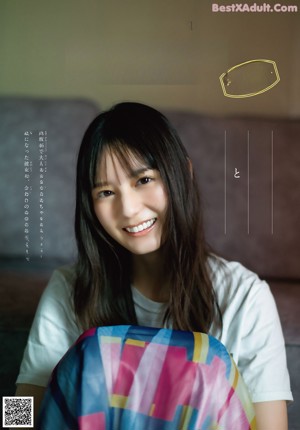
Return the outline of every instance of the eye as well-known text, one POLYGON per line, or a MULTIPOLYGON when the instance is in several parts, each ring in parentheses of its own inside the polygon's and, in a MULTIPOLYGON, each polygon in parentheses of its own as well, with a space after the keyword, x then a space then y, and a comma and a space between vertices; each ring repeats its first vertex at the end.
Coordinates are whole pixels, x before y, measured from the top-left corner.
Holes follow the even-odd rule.
POLYGON ((149 183, 153 181, 153 178, 147 177, 143 177, 141 178, 137 181, 138 186, 139 185, 144 185, 149 183))
POLYGON ((114 193, 112 191, 108 190, 104 190, 100 191, 98 194, 97 192, 97 197, 98 199, 102 199, 107 198, 113 195, 114 193))

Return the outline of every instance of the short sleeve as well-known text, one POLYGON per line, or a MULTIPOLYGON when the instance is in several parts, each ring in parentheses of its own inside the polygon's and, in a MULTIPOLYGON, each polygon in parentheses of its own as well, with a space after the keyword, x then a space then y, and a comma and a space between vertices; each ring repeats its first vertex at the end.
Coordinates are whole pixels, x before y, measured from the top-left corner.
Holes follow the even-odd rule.
POLYGON ((82 332, 76 323, 73 309, 70 284, 67 280, 71 273, 71 268, 55 270, 40 300, 30 332, 16 384, 24 383, 42 386, 46 386, 52 371, 58 362, 82 332))
POLYGON ((213 322, 210 333, 222 342, 231 354, 248 388, 253 402, 258 402, 280 400, 293 400, 290 385, 290 381, 287 366, 285 344, 280 321, 274 298, 267 283, 259 278, 256 274, 250 271, 237 262, 230 262, 217 258, 210 261, 213 278, 213 283, 219 305, 222 315, 223 325, 222 329, 213 322))
POLYGON ((257 278, 249 291, 246 303, 241 335, 238 365, 250 392, 253 402, 257 402, 279 400, 292 400, 292 395, 290 389, 290 382, 287 367, 285 345, 278 313, 275 302, 268 285, 257 278))

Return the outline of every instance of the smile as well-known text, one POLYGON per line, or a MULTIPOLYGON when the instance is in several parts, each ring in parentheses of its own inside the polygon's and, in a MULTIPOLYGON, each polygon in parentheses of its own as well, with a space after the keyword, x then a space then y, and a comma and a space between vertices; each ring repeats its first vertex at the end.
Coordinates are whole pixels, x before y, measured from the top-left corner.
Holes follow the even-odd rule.
POLYGON ((140 224, 136 226, 131 227, 127 227, 123 229, 130 233, 137 233, 145 230, 150 228, 156 221, 156 218, 154 218, 150 220, 140 224))

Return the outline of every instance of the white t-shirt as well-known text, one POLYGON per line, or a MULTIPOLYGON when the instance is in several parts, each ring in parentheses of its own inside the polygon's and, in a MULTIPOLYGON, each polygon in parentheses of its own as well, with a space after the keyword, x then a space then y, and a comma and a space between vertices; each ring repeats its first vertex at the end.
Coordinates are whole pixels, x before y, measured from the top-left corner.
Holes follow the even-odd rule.
MULTIPOLYGON (((267 284, 255 274, 236 262, 228 262, 224 260, 221 266, 216 259, 212 258, 209 262, 213 284, 221 311, 223 319, 223 331, 214 323, 208 333, 221 341, 232 355, 248 387, 253 402, 280 400, 292 400, 283 335, 274 299, 267 284)), ((23 383, 46 386, 52 370, 67 350, 76 340, 82 332, 75 319, 71 294, 72 285, 75 278, 74 267, 68 266, 54 271, 49 283, 42 296, 36 313, 22 361, 17 383, 23 383)), ((134 304, 139 325, 151 327, 162 327, 166 304, 155 302, 145 297, 137 289, 132 288, 134 304)))

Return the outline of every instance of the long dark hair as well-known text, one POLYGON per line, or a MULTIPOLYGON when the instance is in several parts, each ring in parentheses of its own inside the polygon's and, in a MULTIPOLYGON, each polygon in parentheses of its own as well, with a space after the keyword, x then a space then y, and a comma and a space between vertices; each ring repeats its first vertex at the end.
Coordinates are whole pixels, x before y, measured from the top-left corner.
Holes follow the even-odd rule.
POLYGON ((130 169, 130 155, 142 160, 150 167, 159 171, 168 197, 168 207, 163 231, 165 264, 170 274, 170 296, 165 321, 169 320, 175 329, 207 332, 216 316, 220 314, 208 269, 207 261, 209 251, 204 238, 198 189, 187 153, 177 134, 164 115, 152 108, 138 103, 120 103, 108 111, 100 114, 89 126, 83 138, 78 157, 76 201, 75 229, 78 248, 77 275, 74 287, 74 301, 76 317, 83 328, 103 325, 138 324, 131 292, 131 254, 110 237, 102 227, 93 210, 92 191, 95 184, 97 167, 105 149, 111 151, 121 160, 124 167, 130 169))

